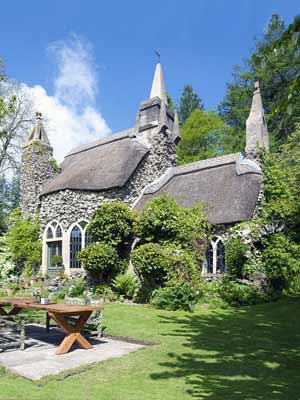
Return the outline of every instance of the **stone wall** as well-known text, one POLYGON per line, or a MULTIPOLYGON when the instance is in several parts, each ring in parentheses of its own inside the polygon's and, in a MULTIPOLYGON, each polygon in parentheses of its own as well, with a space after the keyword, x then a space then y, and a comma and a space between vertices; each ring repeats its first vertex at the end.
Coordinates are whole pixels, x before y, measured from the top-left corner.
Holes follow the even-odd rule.
POLYGON ((23 215, 35 216, 39 209, 40 205, 39 194, 40 196, 41 185, 47 180, 53 177, 57 173, 55 170, 55 162, 53 159, 53 149, 48 145, 38 141, 34 141, 24 149, 22 156, 22 161, 20 182, 21 208, 23 215))
POLYGON ((123 188, 114 189, 97 192, 90 191, 70 190, 65 190, 43 196, 41 204, 40 212, 41 232, 43 232, 47 224, 51 221, 55 220, 61 223, 65 231, 73 223, 82 219, 89 220, 99 205, 105 201, 118 200, 128 203, 130 206, 136 200, 145 186, 157 179, 170 167, 175 165, 176 161, 176 147, 166 132, 157 132, 157 128, 147 131, 147 140, 151 146, 149 152, 140 164, 127 183, 123 188))

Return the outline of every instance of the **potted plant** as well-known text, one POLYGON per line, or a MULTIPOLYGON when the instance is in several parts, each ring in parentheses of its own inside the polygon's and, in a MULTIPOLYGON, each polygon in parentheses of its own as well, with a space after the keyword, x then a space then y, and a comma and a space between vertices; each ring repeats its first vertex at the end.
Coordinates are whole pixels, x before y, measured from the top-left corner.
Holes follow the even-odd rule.
POLYGON ((49 290, 45 289, 46 288, 42 288, 40 292, 40 303, 45 305, 49 304, 50 300, 49 297, 49 290))
POLYGON ((51 260, 52 264, 56 266, 56 268, 60 267, 61 266, 63 261, 62 256, 58 255, 54 255, 51 260))
POLYGON ((31 281, 32 278, 34 274, 32 266, 28 264, 26 264, 22 274, 23 285, 25 289, 30 287, 31 281))

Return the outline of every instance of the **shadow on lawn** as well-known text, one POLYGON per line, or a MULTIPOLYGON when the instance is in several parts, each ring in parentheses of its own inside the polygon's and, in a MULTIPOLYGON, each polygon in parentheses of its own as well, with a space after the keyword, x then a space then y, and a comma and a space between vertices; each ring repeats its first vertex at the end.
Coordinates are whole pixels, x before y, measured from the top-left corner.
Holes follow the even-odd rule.
POLYGON ((165 372, 155 373, 151 375, 152 380, 184 377, 189 395, 198 399, 263 400, 277 399, 282 400, 300 400, 300 334, 299 301, 295 300, 291 305, 286 302, 246 308, 235 311, 226 311, 208 315, 189 315, 183 318, 171 317, 161 317, 160 323, 170 324, 171 332, 167 335, 174 336, 174 352, 168 354, 169 361, 161 365, 165 372), (178 347, 183 345, 183 351, 179 351, 180 347, 176 348, 175 341, 178 347), (290 309, 290 315, 286 314, 290 309))

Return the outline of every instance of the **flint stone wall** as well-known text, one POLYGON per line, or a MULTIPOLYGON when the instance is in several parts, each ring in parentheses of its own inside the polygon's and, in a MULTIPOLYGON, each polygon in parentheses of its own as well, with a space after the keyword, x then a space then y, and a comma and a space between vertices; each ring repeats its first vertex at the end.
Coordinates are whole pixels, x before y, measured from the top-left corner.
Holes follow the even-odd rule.
POLYGON ((40 201, 39 197, 42 184, 47 180, 55 176, 57 173, 52 163, 53 159, 53 149, 47 145, 36 141, 24 149, 22 156, 20 183, 20 191, 21 199, 20 199, 22 214, 34 217, 38 212, 40 205, 40 201))
POLYGON ((61 191, 43 196, 41 200, 40 215, 41 232, 43 232, 48 223, 55 220, 61 224, 64 230, 67 230, 71 224, 80 220, 89 220, 101 203, 112 200, 119 200, 131 205, 141 193, 142 189, 147 185, 160 177, 170 167, 176 165, 176 147, 168 135, 164 132, 157 133, 157 129, 148 132, 148 140, 151 145, 149 153, 147 154, 129 180, 123 188, 112 189, 98 192, 92 191, 66 190, 61 191))

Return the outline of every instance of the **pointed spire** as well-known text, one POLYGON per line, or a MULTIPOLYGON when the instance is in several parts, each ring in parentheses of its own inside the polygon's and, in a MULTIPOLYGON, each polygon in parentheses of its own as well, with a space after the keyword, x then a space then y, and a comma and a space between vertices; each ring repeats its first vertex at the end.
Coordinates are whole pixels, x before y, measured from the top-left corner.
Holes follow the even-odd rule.
POLYGON ((162 67, 160 63, 157 63, 156 67, 153 81, 150 96, 150 98, 157 97, 161 99, 163 103, 167 104, 167 97, 164 80, 163 74, 162 67))
POLYGON ((268 152, 269 148, 269 136, 266 123, 261 95, 259 82, 257 81, 254 86, 254 90, 251 109, 249 116, 246 122, 246 152, 249 153, 259 147, 264 147, 268 152))
POLYGON ((174 120, 172 132, 172 138, 174 143, 177 144, 181 139, 181 137, 179 125, 179 120, 177 111, 176 111, 174 116, 174 120))
POLYGON ((32 142, 37 140, 44 143, 49 146, 50 146, 50 142, 47 135, 42 123, 42 115, 40 112, 36 112, 35 114, 36 118, 36 122, 34 127, 31 133, 28 138, 26 145, 26 146, 32 142))

